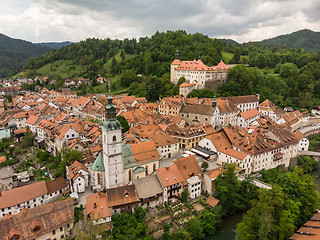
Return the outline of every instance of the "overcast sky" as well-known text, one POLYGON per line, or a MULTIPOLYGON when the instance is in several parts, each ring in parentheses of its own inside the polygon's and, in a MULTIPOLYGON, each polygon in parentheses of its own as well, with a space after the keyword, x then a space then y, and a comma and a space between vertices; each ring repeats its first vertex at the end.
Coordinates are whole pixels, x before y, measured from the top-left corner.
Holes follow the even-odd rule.
POLYGON ((210 37, 225 38, 230 38, 239 42, 255 41, 269 38, 307 28, 319 32, 320 28, 320 0, 271 0, 267 1, 257 0, 0 0, 0 32, 13 38, 17 38, 33 42, 70 41, 78 41, 93 37, 100 38, 116 38, 121 39, 126 38, 152 36, 156 31, 163 32, 169 30, 177 30, 181 29, 191 33, 199 32, 210 37))

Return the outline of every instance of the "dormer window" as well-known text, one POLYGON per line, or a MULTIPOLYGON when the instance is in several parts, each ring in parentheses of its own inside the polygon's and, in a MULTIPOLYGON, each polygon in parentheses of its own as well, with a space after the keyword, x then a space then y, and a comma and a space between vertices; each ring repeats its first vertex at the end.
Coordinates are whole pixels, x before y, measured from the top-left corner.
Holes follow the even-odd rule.
POLYGON ((129 197, 129 194, 126 190, 124 193, 124 197, 126 198, 129 197))

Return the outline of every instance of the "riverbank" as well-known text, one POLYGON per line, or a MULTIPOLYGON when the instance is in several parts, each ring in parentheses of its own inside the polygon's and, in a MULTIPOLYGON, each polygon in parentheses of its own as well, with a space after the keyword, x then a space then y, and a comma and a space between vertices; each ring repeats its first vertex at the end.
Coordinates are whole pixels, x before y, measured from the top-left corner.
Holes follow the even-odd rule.
POLYGON ((208 236, 205 237, 205 240, 234 240, 236 237, 236 225, 240 222, 242 221, 243 215, 245 213, 240 213, 235 215, 229 216, 223 219, 223 221, 222 225, 219 229, 214 235, 208 236))

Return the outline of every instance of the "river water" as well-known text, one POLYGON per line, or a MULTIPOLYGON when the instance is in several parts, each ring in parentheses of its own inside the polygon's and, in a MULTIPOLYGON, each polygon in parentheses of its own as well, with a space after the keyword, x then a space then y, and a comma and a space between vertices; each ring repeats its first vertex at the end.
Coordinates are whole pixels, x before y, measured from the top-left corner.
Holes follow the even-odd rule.
MULTIPOLYGON (((211 236, 208 236, 204 239, 209 240, 234 240, 236 237, 236 225, 242 220, 243 214, 239 214, 231 216, 230 216, 224 219, 221 228, 215 234, 211 236)), ((310 174, 316 178, 314 182, 317 186, 317 189, 320 194, 320 163, 319 161, 318 165, 317 169, 316 169, 310 173, 310 174)))
POLYGON ((236 225, 242 220, 243 214, 241 213, 242 214, 237 214, 232 216, 226 217, 223 221, 221 228, 213 235, 212 236, 208 236, 204 239, 209 240, 234 240, 236 237, 236 225))

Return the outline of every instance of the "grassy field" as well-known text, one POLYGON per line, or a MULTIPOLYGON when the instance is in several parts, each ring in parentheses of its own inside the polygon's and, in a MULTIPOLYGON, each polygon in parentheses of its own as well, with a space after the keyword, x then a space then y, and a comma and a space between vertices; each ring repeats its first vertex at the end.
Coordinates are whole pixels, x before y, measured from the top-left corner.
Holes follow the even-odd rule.
MULTIPOLYGON (((124 94, 129 89, 120 85, 120 76, 116 76, 110 79, 111 81, 111 86, 112 84, 111 90, 111 94, 113 95, 124 94)), ((107 94, 108 92, 108 82, 106 82, 102 84, 95 87, 94 86, 94 91, 98 93, 103 93, 107 94)))
MULTIPOLYGON (((64 79, 68 77, 75 78, 81 77, 81 76, 84 72, 86 70, 86 66, 80 66, 78 62, 79 61, 69 60, 58 60, 53 63, 49 63, 45 65, 40 68, 35 72, 37 76, 43 77, 57 75, 55 76, 60 76, 64 79)), ((27 77, 30 70, 26 70, 14 76, 14 78, 25 77, 27 77)), ((104 65, 104 68, 110 71, 111 67, 112 59, 111 57, 104 65)), ((137 56, 136 54, 125 54, 125 61, 133 58, 137 56)), ((123 60, 122 59, 120 55, 121 51, 119 51, 115 56, 117 62, 121 62, 123 60)))
MULTIPOLYGON (((111 67, 112 59, 111 57, 104 65, 104 68, 110 71, 111 67)), ((137 54, 125 54, 125 60, 123 61, 129 60, 137 56, 137 54)), ((121 55, 120 57, 121 51, 119 51, 115 56, 115 58, 117 62, 121 62, 122 60, 121 55)))
POLYGON ((233 55, 232 53, 224 52, 222 52, 222 58, 224 62, 224 63, 228 64, 231 59, 232 59, 233 55))

